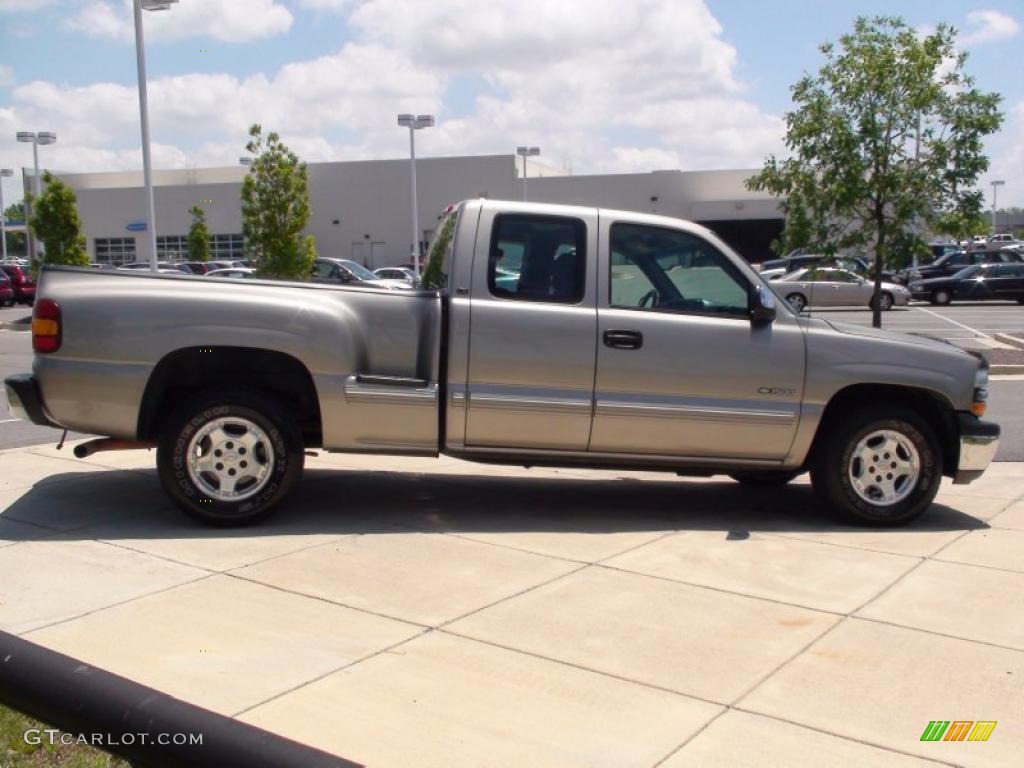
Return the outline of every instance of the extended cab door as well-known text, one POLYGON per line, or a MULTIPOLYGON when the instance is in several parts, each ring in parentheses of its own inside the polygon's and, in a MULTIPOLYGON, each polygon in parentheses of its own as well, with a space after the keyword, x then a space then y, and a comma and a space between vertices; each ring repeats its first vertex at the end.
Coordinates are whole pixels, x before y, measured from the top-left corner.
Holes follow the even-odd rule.
POLYGON ((659 222, 645 223, 607 219, 602 211, 598 317, 598 342, 594 421, 590 451, 671 456, 778 460, 786 457, 796 431, 803 388, 805 361, 803 332, 792 314, 780 307, 775 322, 756 326, 749 319, 750 278, 726 256, 718 242, 699 230, 677 229, 659 222))
POLYGON ((591 426, 595 360, 596 306, 596 210, 559 208, 556 215, 537 214, 538 206, 515 207, 505 203, 499 208, 485 204, 481 211, 472 268, 466 399, 466 449, 500 448, 586 451, 591 426))

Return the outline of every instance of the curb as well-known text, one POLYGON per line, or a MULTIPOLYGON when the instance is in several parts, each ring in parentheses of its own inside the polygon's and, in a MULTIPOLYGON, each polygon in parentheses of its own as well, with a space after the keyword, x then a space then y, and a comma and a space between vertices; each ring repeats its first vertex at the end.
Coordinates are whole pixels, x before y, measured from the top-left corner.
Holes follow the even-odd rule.
POLYGON ((1024 374, 1024 364, 1004 364, 1000 365, 990 365, 989 372, 991 376, 999 375, 1017 375, 1024 374))
POLYGON ((997 332, 993 334, 995 339, 1007 344, 1013 345, 1024 350, 1024 338, 1017 337, 1003 332, 997 332))
POLYGON ((7 633, 0 631, 0 701, 75 736, 104 737, 96 746, 148 768, 202 768, 206 766, 245 766, 249 768, 277 768, 281 766, 302 766, 306 768, 362 768, 361 765, 174 698, 166 694, 7 633), (161 736, 201 735, 198 744, 174 739, 160 740, 161 736))

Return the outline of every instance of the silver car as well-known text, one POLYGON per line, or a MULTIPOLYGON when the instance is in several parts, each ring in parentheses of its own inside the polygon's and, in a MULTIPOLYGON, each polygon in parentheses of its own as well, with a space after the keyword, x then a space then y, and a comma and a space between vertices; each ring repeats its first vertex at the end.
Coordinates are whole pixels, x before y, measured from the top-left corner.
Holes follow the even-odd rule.
MULTIPOLYGON (((874 289, 874 283, 847 270, 830 267, 812 267, 798 270, 771 282, 777 293, 799 312, 807 306, 871 306, 874 289)), ((911 298, 908 288, 894 283, 883 282, 881 286, 880 306, 881 310, 888 310, 895 306, 906 306, 911 298)))

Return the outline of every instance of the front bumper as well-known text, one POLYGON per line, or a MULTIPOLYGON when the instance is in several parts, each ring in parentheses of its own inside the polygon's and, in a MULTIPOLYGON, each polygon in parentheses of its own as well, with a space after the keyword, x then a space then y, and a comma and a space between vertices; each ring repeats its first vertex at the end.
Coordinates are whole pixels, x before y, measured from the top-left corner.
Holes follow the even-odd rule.
POLYGON ((13 416, 26 420, 41 426, 60 427, 49 419, 44 410, 40 393, 35 377, 30 374, 18 374, 4 379, 5 389, 10 411, 13 416))
POLYGON ((999 445, 1000 428, 997 424, 981 420, 969 413, 958 413, 960 438, 959 459, 957 469, 953 480, 954 484, 967 484, 980 477, 995 457, 999 445))

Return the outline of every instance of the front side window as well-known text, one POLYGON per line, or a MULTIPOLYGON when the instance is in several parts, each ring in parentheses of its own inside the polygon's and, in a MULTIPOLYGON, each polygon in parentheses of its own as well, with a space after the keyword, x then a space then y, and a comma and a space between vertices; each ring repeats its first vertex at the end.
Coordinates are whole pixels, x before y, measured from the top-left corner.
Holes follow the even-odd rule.
POLYGON ((497 216, 494 224, 488 263, 488 286, 492 295, 502 298, 569 304, 576 304, 582 301, 585 291, 586 261, 586 225, 582 220, 559 217, 511 214, 497 216))
POLYGON ((611 226, 610 303, 615 307, 748 316, 748 286, 738 271, 719 250, 698 236, 686 232, 643 225, 622 223, 611 226))

